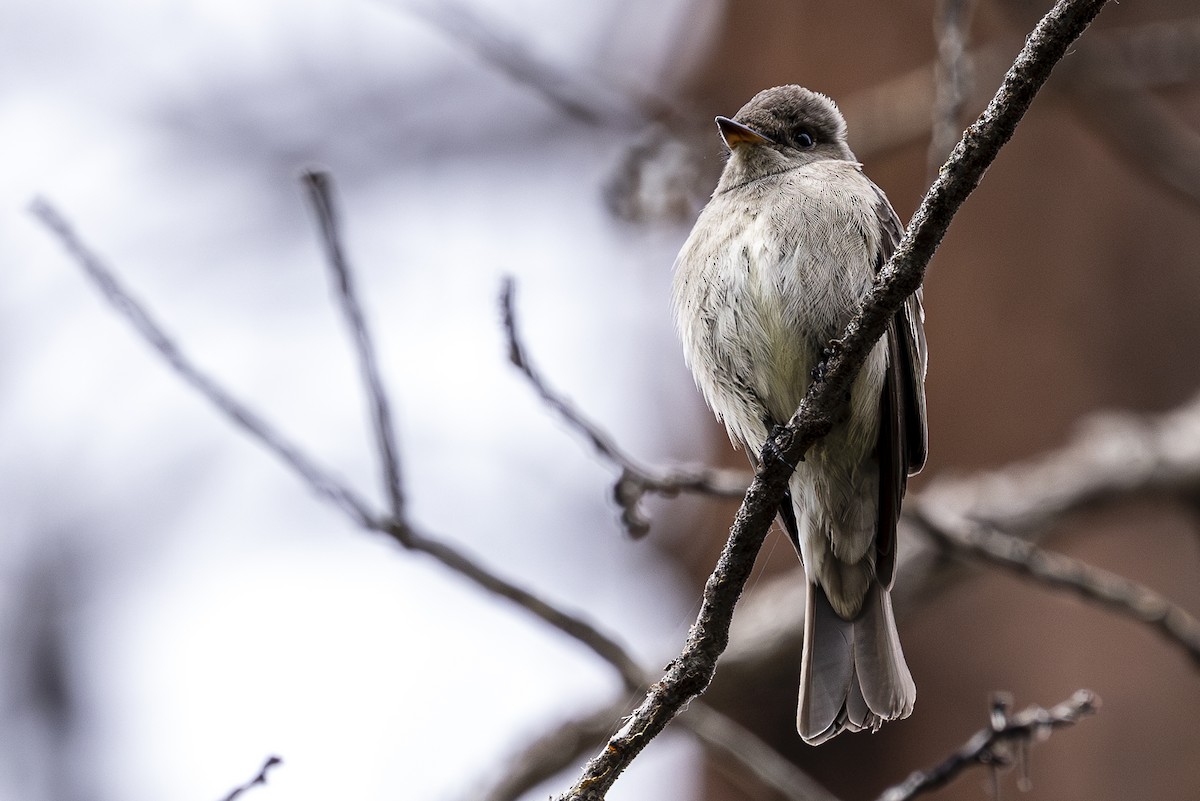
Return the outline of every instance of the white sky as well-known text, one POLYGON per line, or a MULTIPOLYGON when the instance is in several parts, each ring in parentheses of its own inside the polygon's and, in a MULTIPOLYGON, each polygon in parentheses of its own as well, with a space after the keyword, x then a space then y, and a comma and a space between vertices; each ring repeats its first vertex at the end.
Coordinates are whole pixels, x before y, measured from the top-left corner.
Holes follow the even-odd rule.
MULTIPOLYGON (((336 174, 347 240, 393 394, 413 515, 425 528, 471 550, 500 571, 617 631, 649 664, 661 664, 678 647, 694 611, 678 604, 677 580, 646 545, 625 541, 608 498, 611 475, 541 405, 504 359, 496 300, 501 275, 516 274, 527 343, 546 374, 637 453, 659 458, 699 411, 670 331, 666 292, 670 264, 684 230, 640 230, 607 217, 600 188, 627 141, 567 120, 416 20, 382 2, 176 2, 7 0, 0 16, 0 402, 0 497, 6 521, 0 532, 0 635, 23 625, 17 602, 32 565, 65 554, 73 570, 66 627, 83 716, 75 750, 43 765, 32 739, 0 761, 0 797, 35 799, 49 792, 38 772, 58 770, 96 799, 198 801, 222 797, 274 752, 286 760, 253 799, 463 799, 527 736, 614 693, 614 676, 581 648, 433 565, 356 531, 174 379, 103 303, 25 208, 36 194, 55 202, 196 359, 337 473, 378 498, 361 396, 296 176, 306 165, 325 164, 336 174)), ((561 64, 643 81, 667 68, 682 26, 701 26, 687 2, 524 3, 489 3, 489 13, 512 22, 536 51, 561 64)), ((686 738, 667 739, 651 748, 611 798, 685 797, 679 779, 692 752, 686 738)))

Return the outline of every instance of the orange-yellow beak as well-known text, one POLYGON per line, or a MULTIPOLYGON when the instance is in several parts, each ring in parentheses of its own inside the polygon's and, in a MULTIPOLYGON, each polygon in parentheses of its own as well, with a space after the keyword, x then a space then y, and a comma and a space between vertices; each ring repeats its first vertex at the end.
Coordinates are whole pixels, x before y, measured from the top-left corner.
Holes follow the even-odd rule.
POLYGON ((773 140, 746 126, 727 117, 718 116, 715 120, 725 144, 731 150, 740 145, 749 144, 775 144, 773 140))

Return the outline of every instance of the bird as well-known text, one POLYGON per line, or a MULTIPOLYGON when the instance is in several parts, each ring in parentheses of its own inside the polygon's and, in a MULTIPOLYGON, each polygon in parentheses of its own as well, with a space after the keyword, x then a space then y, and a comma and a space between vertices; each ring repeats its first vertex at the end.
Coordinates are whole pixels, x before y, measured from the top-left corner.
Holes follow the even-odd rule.
MULTIPOLYGON (((700 213, 675 262, 672 291, 673 314, 686 361, 705 400, 755 468, 773 432, 794 415, 825 354, 859 308, 900 239, 904 228, 883 191, 867 177, 847 143, 847 124, 833 99, 795 84, 760 91, 731 118, 715 118, 729 154, 713 194, 700 213)), ((807 582, 796 729, 804 741, 817 746, 844 731, 878 730, 882 723, 909 716, 917 692, 899 640, 890 594, 895 576, 897 522, 908 478, 924 467, 928 446, 925 392, 927 354, 920 289, 896 313, 852 384, 847 416, 795 466, 778 517, 800 556, 807 582)))

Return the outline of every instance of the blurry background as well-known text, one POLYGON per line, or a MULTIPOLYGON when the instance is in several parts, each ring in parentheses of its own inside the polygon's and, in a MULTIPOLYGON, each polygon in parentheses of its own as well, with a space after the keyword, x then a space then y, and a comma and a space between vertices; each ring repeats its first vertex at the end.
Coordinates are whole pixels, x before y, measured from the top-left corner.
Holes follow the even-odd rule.
MULTIPOLYGON (((708 0, 552 2, 91 2, 9 0, 0 11, 0 260, 0 753, 0 798, 216 800, 253 775, 269 753, 285 759, 254 798, 472 798, 532 737, 618 693, 617 678, 585 650, 430 562, 357 531, 179 382, 106 306, 26 208, 35 195, 52 200, 199 361, 309 451, 365 492, 377 485, 364 403, 296 177, 316 165, 335 174, 347 241, 395 403, 412 517, 506 575, 615 632, 650 666, 678 651, 734 505, 693 498, 655 504, 652 536, 636 544, 623 535, 608 497, 612 473, 546 410, 506 361, 496 299, 502 275, 515 275, 524 340, 546 376, 631 451, 649 460, 743 464, 692 389, 669 323, 669 266, 722 163, 712 116, 732 113, 759 88, 796 81, 833 95, 849 118, 852 146, 906 220, 928 184, 936 3, 843 4, 708 0)), ((1184 2, 1111 5, 1055 77, 953 226, 927 277, 931 462, 913 486, 1034 455, 1067 439, 1081 415, 1106 408, 1159 411, 1186 401, 1200 385, 1199 181, 1200 17, 1184 2)), ((1181 652, 1135 624, 999 574, 979 571, 920 607, 899 610, 904 643, 922 698, 911 720, 812 750, 793 734, 796 675, 720 690, 719 701, 844 799, 866 798, 944 755, 982 725, 992 690, 1048 705, 1088 686, 1106 701, 1100 716, 1036 749, 1033 798, 1192 797, 1200 781, 1200 678, 1181 652)), ((1188 609, 1200 609, 1200 552, 1194 508, 1160 500, 1073 520, 1050 545, 1149 584, 1188 609)), ((668 731, 637 760, 610 798, 771 798, 711 768, 688 736, 668 731)), ((977 114, 1044 5, 982 1, 970 16, 968 45, 979 48, 962 122, 977 114)), ((773 535, 761 559, 764 575, 795 569, 791 547, 773 535)), ((944 798, 981 798, 981 772, 939 793, 944 798)), ((568 786, 566 775, 529 793, 538 799, 568 786)))

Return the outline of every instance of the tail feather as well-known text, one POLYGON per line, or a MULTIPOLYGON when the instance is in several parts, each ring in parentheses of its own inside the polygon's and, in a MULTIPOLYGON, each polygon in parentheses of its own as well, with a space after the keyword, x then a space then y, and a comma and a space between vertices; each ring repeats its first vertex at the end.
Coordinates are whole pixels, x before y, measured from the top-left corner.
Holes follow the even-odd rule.
POLYGON ((867 705, 884 720, 888 720, 907 717, 912 711, 915 698, 915 685, 904 658, 893 614, 890 592, 877 584, 872 589, 864 603, 864 612, 855 623, 855 667, 867 705))
POLYGON ((844 731, 877 730, 883 722, 908 716, 912 710, 915 698, 915 687, 901 650, 888 591, 876 584, 869 591, 861 614, 850 622, 837 615, 821 587, 810 582, 806 598, 805 632, 797 726, 802 739, 811 744, 819 744, 844 731))

